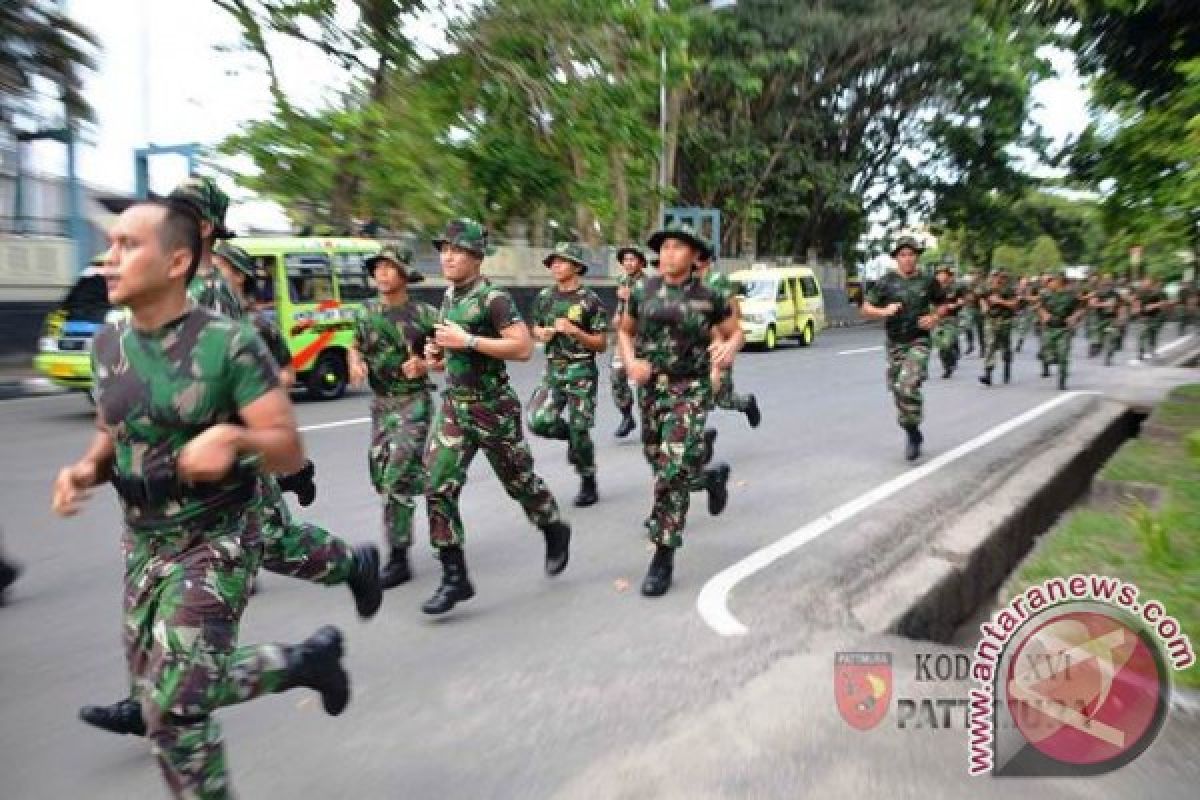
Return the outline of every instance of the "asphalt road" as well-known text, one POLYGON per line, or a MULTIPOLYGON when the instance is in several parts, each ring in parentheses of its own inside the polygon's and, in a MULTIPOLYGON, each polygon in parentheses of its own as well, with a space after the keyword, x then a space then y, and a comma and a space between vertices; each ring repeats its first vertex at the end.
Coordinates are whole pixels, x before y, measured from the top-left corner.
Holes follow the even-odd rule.
MULTIPOLYGON (((558 580, 543 577, 541 539, 478 457, 464 495, 468 563, 478 595, 445 617, 431 620, 417 609, 437 584, 438 570, 427 546, 415 549, 415 581, 388 593, 379 616, 366 624, 356 619, 348 593, 265 574, 243 622, 243 641, 296 641, 326 622, 346 631, 354 696, 347 714, 328 719, 310 692, 294 691, 221 711, 234 785, 247 798, 839 797, 863 795, 933 797, 1009 793, 1014 784, 965 780, 965 732, 885 729, 865 736, 842 725, 834 708, 829 666, 835 649, 913 649, 913 643, 866 637, 813 587, 853 571, 856 529, 849 523, 737 587, 730 606, 752 624, 750 635, 729 639, 712 632, 695 609, 697 594, 708 578, 757 549, 909 469, 883 379, 882 331, 872 327, 827 332, 812 346, 739 356, 736 386, 758 394, 765 422, 753 431, 739 414, 717 413, 718 457, 734 464, 729 507, 723 517, 710 518, 696 495, 672 592, 650 601, 637 592, 648 558, 642 523, 650 503, 650 476, 635 439, 613 440, 617 418, 603 378, 596 435, 601 503, 587 510, 569 508, 577 485, 560 442, 533 441, 536 462, 575 527, 571 566, 558 580)), ((5 551, 26 568, 0 618, 0 798, 133 798, 162 796, 164 789, 144 742, 96 732, 75 718, 80 704, 115 700, 127 690, 120 640, 119 518, 111 491, 98 491, 83 515, 65 522, 49 515, 49 489, 56 469, 81 453, 92 425, 86 402, 77 395, 0 402, 0 523, 5 551)), ((335 403, 297 405, 309 454, 318 466, 319 500, 303 514, 354 541, 380 539, 380 508, 367 480, 367 396, 357 393, 335 403)), ((1056 396, 1027 346, 1010 386, 985 389, 976 382, 980 361, 971 355, 954 379, 942 381, 935 361, 927 388, 926 458, 938 455, 1056 396)), ((1137 763, 1106 779, 1040 784, 1044 796, 1190 797, 1200 776, 1196 730, 1184 720, 1137 763)), ((1181 381, 1179 371, 1122 363, 1108 369, 1083 358, 1079 341, 1072 388, 1120 394, 1181 381)), ((535 362, 511 368, 522 397, 527 398, 542 365, 535 362)), ((1083 405, 1073 401, 1026 433, 1035 440, 1041 425, 1063 424, 1083 405)), ((962 464, 962 479, 987 461, 962 464)), ((427 532, 422 508, 416 525, 419 539, 427 532)))

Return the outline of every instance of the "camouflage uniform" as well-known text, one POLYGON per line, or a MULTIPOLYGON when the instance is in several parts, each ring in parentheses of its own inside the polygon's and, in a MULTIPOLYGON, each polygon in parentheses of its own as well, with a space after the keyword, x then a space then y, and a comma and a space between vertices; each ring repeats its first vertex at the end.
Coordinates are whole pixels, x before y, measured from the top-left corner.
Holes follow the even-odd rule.
POLYGON ((1069 324, 1070 318, 1083 306, 1079 297, 1075 292, 1068 289, 1043 292, 1041 296, 1041 306, 1050 317, 1044 321, 1043 336, 1039 356, 1043 364, 1043 377, 1048 376, 1050 365, 1057 364, 1059 368, 1059 387, 1065 388, 1069 368, 1071 344, 1074 329, 1069 324))
POLYGON ((1025 339, 1031 331, 1037 331, 1037 311, 1039 295, 1037 286, 1030 285, 1021 295, 1015 322, 1016 343, 1014 348, 1017 353, 1021 352, 1025 339))
POLYGON ((967 353, 973 352, 977 340, 979 357, 985 357, 985 339, 983 327, 983 317, 977 289, 963 288, 964 305, 961 314, 961 326, 967 338, 967 353))
MULTIPOLYGON (((986 350, 984 368, 989 373, 995 367, 997 353, 1001 354, 1005 366, 1006 374, 1013 359, 1012 329, 1015 312, 1009 308, 989 303, 986 314, 986 350)), ((1017 298, 1013 289, 1007 287, 1002 289, 994 289, 988 292, 984 299, 997 295, 1003 300, 1008 301, 1017 298)))
POLYGON ((201 487, 181 485, 174 475, 175 458, 190 439, 214 424, 237 421, 237 412, 278 385, 276 366, 253 331, 202 309, 193 309, 154 333, 137 333, 128 322, 104 328, 95 338, 93 364, 100 417, 115 442, 114 483, 120 490, 126 525, 123 546, 125 565, 124 638, 134 697, 140 704, 154 751, 169 787, 177 795, 224 798, 228 792, 220 731, 211 711, 286 687, 287 649, 278 645, 236 646, 239 622, 262 551, 259 516, 255 510, 253 477, 244 475, 201 487))
MULTIPOLYGON (((581 477, 595 476, 594 444, 589 434, 595 420, 598 373, 594 353, 569 336, 557 333, 545 346, 547 364, 541 385, 534 391, 529 403, 528 424, 532 434, 553 439, 566 439, 568 443, 568 459, 581 477), (565 422, 561 416, 564 409, 568 413, 565 422)), ((551 329, 558 318, 566 318, 588 333, 609 333, 608 317, 598 296, 591 289, 582 286, 570 292, 563 292, 554 286, 543 289, 536 298, 532 310, 532 324, 551 329)))
MULTIPOLYGON (((623 416, 631 414, 634 402, 634 396, 625 367, 619 362, 619 355, 614 348, 611 365, 610 376, 610 382, 614 403, 623 416)), ((617 278, 617 286, 631 290, 639 282, 644 279, 644 274, 633 276, 624 273, 617 278)), ((613 318, 618 320, 625 310, 627 302, 618 298, 613 318)))
MULTIPOLYGON (((956 309, 940 319, 933 332, 932 339, 943 367, 943 376, 947 378, 952 374, 957 365, 960 355, 959 332, 959 319, 961 310, 956 309)), ((956 303, 963 298, 963 289, 957 285, 949 288, 943 288, 943 302, 948 303, 956 303)))
MULTIPOLYGON (((434 422, 424 462, 429 473, 428 507, 432 545, 437 549, 463 545, 464 531, 457 503, 475 452, 481 447, 508 494, 521 505, 530 521, 541 528, 560 521, 558 505, 540 477, 534 473, 532 456, 521 430, 521 406, 509 381, 504 362, 472 350, 446 351, 445 368, 447 386, 434 422)), ((438 318, 456 322, 470 334, 499 338, 501 330, 523 321, 509 294, 481 277, 469 286, 447 289, 438 318)))
POLYGON ((1121 314, 1122 301, 1116 289, 1110 287, 1098 289, 1094 294, 1095 299, 1100 302, 1115 301, 1113 309, 1101 308, 1092 309, 1095 313, 1095 328, 1097 340, 1095 346, 1098 352, 1103 352, 1106 365, 1110 365, 1113 356, 1118 349, 1120 336, 1120 329, 1119 318, 1121 314))
MULTIPOLYGON (((1166 311, 1162 307, 1151 311, 1141 311, 1139 315, 1142 321, 1142 325, 1138 340, 1138 357, 1141 358, 1147 354, 1152 357, 1156 354, 1159 333, 1165 321, 1166 311)), ((1138 290, 1136 295, 1140 309, 1150 304, 1161 303, 1165 304, 1168 298, 1161 289, 1138 290)))
POLYGON ((402 365, 412 357, 423 357, 426 340, 432 337, 438 312, 428 304, 409 300, 400 306, 386 306, 377 300, 367 303, 355 323, 355 346, 367 364, 369 385, 375 394, 371 408, 372 425, 371 444, 368 457, 371 480, 376 492, 383 496, 385 536, 393 549, 406 549, 411 544, 414 497, 426 493, 428 478, 422 458, 426 445, 432 412, 431 383, 427 378, 408 379, 402 372, 402 365))
POLYGON ((733 315, 728 297, 692 275, 680 286, 671 286, 660 275, 646 278, 634 288, 626 311, 636 326, 635 354, 652 366, 651 382, 639 389, 644 454, 654 473, 654 506, 646 523, 651 541, 668 548, 680 548, 690 500, 689 491, 705 491, 709 485, 703 468, 704 454, 703 432, 711 399, 709 346, 712 329, 733 315))
POLYGON ((220 271, 209 262, 201 264, 187 288, 188 297, 199 307, 209 309, 231 319, 241 319, 245 313, 242 305, 220 271))
POLYGON ((933 312, 944 300, 944 291, 933 277, 917 272, 907 278, 893 270, 874 285, 868 295, 868 303, 880 309, 894 302, 902 303, 902 308, 898 313, 886 319, 885 328, 887 335, 887 359, 886 380, 895 400, 898 424, 906 430, 919 428, 923 419, 923 399, 920 386, 926 380, 931 347, 931 334, 918 326, 919 318, 933 312))

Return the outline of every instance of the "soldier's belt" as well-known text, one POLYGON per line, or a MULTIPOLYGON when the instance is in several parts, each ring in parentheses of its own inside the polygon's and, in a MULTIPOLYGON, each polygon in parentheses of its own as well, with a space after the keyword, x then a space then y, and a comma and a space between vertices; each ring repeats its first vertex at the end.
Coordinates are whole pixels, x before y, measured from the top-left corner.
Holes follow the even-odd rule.
POLYGON ((444 396, 455 401, 478 402, 496 400, 506 393, 511 392, 511 387, 506 381, 494 391, 486 391, 481 389, 454 387, 450 387, 445 390, 444 396))
POLYGON ((231 480, 237 480, 236 484, 208 482, 183 485, 172 470, 165 470, 153 476, 131 476, 113 475, 111 483, 126 505, 144 512, 161 508, 171 502, 206 501, 220 498, 223 506, 247 502, 254 497, 257 473, 249 468, 238 466, 232 471, 231 480))
POLYGON ((700 374, 682 373, 674 374, 670 373, 658 372, 653 375, 652 379, 654 384, 661 387, 677 384, 702 382, 706 380, 707 376, 700 374))

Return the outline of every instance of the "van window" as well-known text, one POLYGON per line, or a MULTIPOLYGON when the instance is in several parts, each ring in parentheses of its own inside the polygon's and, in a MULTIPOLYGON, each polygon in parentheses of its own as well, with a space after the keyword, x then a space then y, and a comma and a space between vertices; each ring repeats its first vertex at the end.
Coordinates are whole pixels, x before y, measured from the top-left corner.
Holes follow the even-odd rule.
POLYGON ((318 303, 334 299, 332 272, 329 260, 325 254, 289 254, 285 256, 285 263, 290 302, 298 304, 318 303))
POLYGON ((802 276, 801 281, 804 297, 809 298, 818 297, 820 294, 817 284, 814 278, 810 276, 802 276))
POLYGON ((277 270, 278 259, 274 256, 269 255, 254 257, 255 273, 255 298, 258 304, 265 306, 274 306, 275 300, 275 288, 274 281, 277 270))
POLYGON ((741 280, 733 282, 734 291, 738 297, 757 300, 769 300, 776 296, 776 289, 777 281, 773 279, 755 279, 753 280, 741 280))
POLYGON ((777 292, 775 298, 777 302, 784 302, 788 300, 787 281, 779 281, 777 292))
POLYGON ((373 291, 362 261, 369 255, 365 253, 335 253, 332 258, 337 277, 340 300, 345 303, 356 303, 372 297, 373 291))

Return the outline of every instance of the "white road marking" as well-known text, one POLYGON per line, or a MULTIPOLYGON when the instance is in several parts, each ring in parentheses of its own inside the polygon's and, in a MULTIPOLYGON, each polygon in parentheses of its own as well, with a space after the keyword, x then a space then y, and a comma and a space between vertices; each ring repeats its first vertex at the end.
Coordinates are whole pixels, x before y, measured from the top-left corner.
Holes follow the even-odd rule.
POLYGON ((1060 395, 995 427, 922 465, 907 472, 846 503, 749 555, 712 577, 701 590, 696 601, 697 610, 707 625, 721 636, 745 635, 749 631, 728 609, 729 594, 739 583, 869 508, 963 457, 1079 396, 1099 394, 1091 391, 1072 391, 1060 395))
POLYGON ((350 419, 304 426, 297 429, 301 432, 307 432, 362 424, 370 422, 370 417, 359 417, 350 419))
POLYGON ((838 355, 848 355, 882 351, 884 349, 882 345, 878 346, 861 348, 838 352, 838 355))

